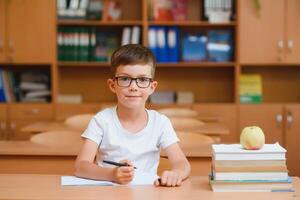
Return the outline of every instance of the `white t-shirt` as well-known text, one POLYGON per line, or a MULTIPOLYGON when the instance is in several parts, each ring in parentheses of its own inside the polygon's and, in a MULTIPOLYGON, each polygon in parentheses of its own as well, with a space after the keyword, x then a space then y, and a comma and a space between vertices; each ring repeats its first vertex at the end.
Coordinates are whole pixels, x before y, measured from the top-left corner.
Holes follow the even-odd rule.
POLYGON ((137 169, 156 174, 160 156, 160 148, 164 149, 170 145, 179 141, 169 119, 165 116, 153 110, 146 110, 148 115, 148 121, 146 127, 137 133, 131 133, 122 127, 116 112, 116 107, 108 108, 96 114, 90 122, 87 128, 82 135, 82 137, 89 139, 95 142, 99 145, 99 152, 96 159, 98 165, 108 167, 112 167, 112 166, 101 162, 102 160, 106 160, 118 162, 123 159, 127 159, 131 160, 137 169))

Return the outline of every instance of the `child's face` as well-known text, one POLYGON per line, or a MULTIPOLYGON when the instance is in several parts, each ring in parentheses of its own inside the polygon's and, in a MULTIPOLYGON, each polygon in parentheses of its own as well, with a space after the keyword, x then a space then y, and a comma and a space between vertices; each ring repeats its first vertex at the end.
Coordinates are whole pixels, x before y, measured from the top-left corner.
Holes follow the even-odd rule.
POLYGON ((131 109, 145 107, 145 103, 150 95, 153 93, 157 85, 157 82, 152 80, 151 71, 151 66, 147 65, 138 64, 136 65, 123 65, 118 67, 115 75, 116 79, 108 79, 107 83, 112 92, 116 94, 118 100, 118 104, 131 109))

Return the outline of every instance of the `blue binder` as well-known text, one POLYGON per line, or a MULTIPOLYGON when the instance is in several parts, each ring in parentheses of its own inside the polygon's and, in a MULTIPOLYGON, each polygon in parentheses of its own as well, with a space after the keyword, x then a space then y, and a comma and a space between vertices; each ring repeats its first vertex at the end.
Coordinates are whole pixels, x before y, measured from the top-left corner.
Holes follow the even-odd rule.
POLYGON ((178 62, 179 60, 179 31, 178 27, 169 27, 167 31, 167 36, 168 54, 168 62, 178 62))
POLYGON ((151 50, 155 57, 157 62, 158 62, 158 55, 157 40, 156 27, 152 26, 150 26, 148 30, 148 46, 150 50, 151 50))
POLYGON ((157 62, 159 63, 164 62, 168 62, 168 56, 167 39, 166 28, 162 26, 158 26, 156 29, 157 43, 157 62))
POLYGON ((0 102, 5 102, 6 101, 4 87, 3 75, 3 71, 1 69, 0 71, 0 102))

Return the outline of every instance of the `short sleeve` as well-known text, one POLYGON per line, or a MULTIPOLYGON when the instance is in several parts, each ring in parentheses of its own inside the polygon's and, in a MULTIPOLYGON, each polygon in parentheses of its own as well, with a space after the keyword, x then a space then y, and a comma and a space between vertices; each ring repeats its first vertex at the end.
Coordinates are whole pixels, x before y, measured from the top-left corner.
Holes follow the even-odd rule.
POLYGON ((104 126, 103 122, 95 117, 93 117, 91 121, 90 121, 88 126, 86 130, 85 130, 81 136, 84 138, 90 139, 91 140, 95 142, 96 142, 99 146, 101 142, 103 137, 104 131, 104 126))
POLYGON ((159 145, 160 147, 164 149, 168 147, 170 145, 179 141, 179 140, 173 127, 170 120, 166 117, 167 116, 162 115, 162 134, 160 138, 159 145))

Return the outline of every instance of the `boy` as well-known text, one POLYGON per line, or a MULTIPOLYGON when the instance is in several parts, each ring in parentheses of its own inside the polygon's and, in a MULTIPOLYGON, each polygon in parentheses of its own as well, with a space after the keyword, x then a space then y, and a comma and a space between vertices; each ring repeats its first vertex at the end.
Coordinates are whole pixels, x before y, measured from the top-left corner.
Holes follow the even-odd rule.
POLYGON ((162 172, 160 183, 157 179, 154 185, 175 186, 179 186, 183 180, 189 176, 190 170, 190 166, 182 151, 177 143, 178 139, 169 119, 155 111, 146 109, 145 104, 147 99, 154 91, 158 83, 153 80, 155 71, 155 60, 153 55, 150 50, 140 45, 134 44, 130 44, 121 47, 114 52, 111 59, 111 65, 112 77, 107 80, 108 86, 112 92, 116 94, 118 102, 116 107, 104 109, 104 110, 95 115, 82 135, 82 137, 86 138, 82 148, 76 160, 75 168, 76 166, 75 176, 84 177, 93 179, 106 180, 122 184, 127 184, 133 179, 135 167, 146 172, 156 174, 160 156, 160 148, 164 149, 172 165, 172 170, 162 172), (128 166, 113 167, 102 161, 107 160, 125 164, 128 166), (95 155, 97 164, 94 163, 95 155))

